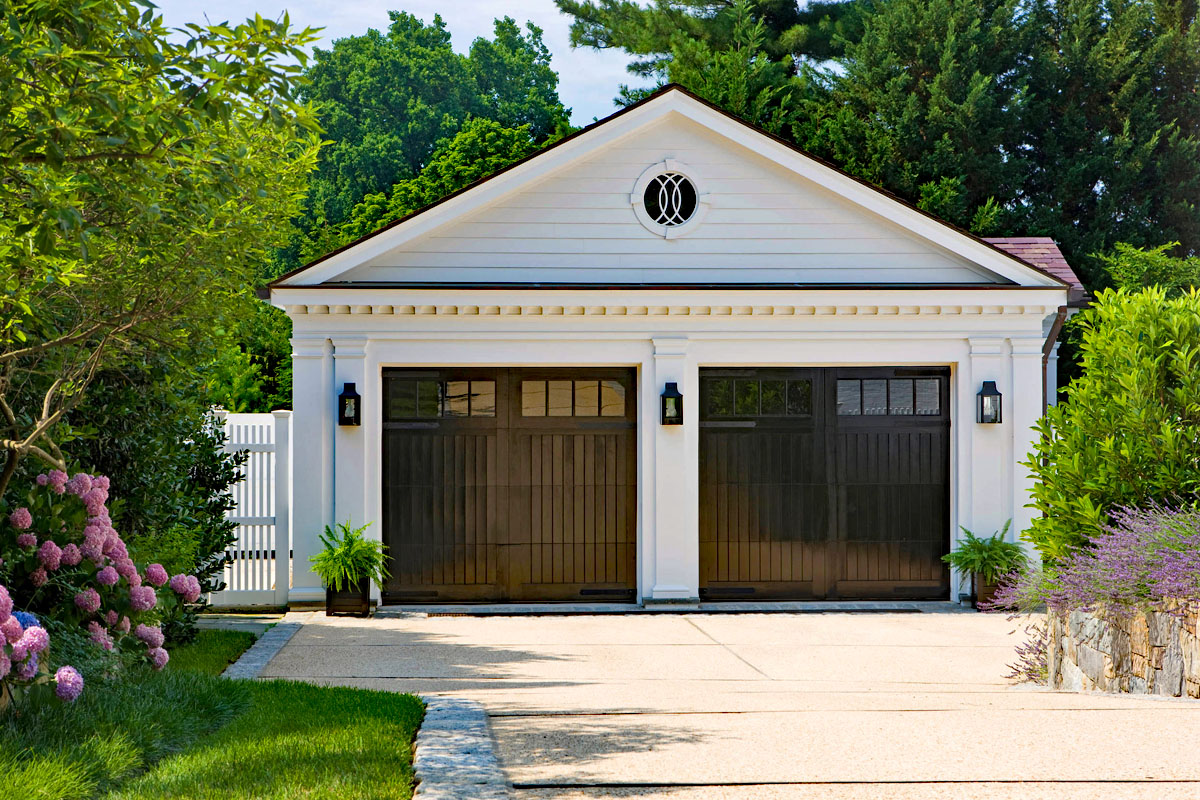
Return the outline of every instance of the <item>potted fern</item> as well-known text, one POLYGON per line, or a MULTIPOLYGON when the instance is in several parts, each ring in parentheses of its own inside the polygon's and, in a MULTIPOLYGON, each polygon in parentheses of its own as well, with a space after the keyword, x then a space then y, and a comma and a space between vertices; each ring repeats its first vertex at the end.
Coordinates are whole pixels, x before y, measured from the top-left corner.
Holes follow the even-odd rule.
POLYGON ((1000 580, 1007 575, 1024 567, 1026 554, 1020 544, 1005 539, 1011 523, 1009 519, 1001 530, 989 537, 978 537, 965 527, 961 527, 963 535, 954 551, 944 556, 943 560, 962 576, 970 576, 975 607, 992 602, 1000 580))
POLYGON ((364 535, 367 525, 352 529, 348 522, 338 524, 336 530, 327 526, 320 538, 324 546, 323 550, 310 558, 313 570, 321 579, 326 589, 326 616, 346 615, 367 617, 369 613, 370 584, 372 580, 381 585, 386 581, 389 575, 385 562, 385 547, 381 542, 366 539, 364 535))

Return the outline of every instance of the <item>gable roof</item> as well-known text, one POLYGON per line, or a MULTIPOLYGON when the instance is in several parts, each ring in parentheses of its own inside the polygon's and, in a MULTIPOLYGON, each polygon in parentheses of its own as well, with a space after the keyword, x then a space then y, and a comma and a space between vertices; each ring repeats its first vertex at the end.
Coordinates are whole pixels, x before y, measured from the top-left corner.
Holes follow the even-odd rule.
POLYGON ((1025 258, 1025 253, 976 236, 918 208, 882 188, 861 179, 775 135, 758 128, 676 84, 669 84, 638 102, 620 110, 499 171, 353 241, 271 281, 265 289, 321 285, 369 257, 397 246, 522 186, 542 173, 533 174, 540 167, 554 171, 580 155, 580 150, 592 143, 603 144, 606 137, 616 138, 674 111, 693 117, 708 115, 701 123, 727 136, 758 140, 753 148, 758 154, 791 167, 795 171, 818 182, 869 211, 878 213, 1014 282, 1023 277, 1043 286, 1078 286, 1058 270, 1047 269, 1047 263, 1025 258), (350 251, 361 251, 362 258, 348 264, 350 251))

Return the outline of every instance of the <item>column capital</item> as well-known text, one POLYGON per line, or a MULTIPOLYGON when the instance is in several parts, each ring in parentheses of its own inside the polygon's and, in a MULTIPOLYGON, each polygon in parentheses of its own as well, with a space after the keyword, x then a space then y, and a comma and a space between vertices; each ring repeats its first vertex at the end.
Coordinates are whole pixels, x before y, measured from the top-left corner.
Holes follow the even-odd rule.
POLYGON ((367 338, 359 336, 351 337, 335 337, 332 339, 333 349, 333 355, 335 359, 361 359, 365 357, 366 352, 367 338))
POLYGON ((688 348, 689 342, 688 337, 653 337, 652 342, 654 349, 654 355, 656 359, 667 358, 681 358, 685 356, 688 348))
POLYGON ((989 356, 1002 355, 1004 350, 1005 339, 998 337, 968 337, 971 356, 989 356))
POLYGON ((1036 356, 1040 357, 1043 352, 1045 340, 1033 337, 1025 338, 1014 338, 1010 340, 1012 349, 1012 353, 1015 358, 1024 357, 1036 356))
POLYGON ((292 355, 294 359, 301 359, 305 358, 320 359, 326 357, 331 350, 331 345, 326 337, 313 337, 309 338, 293 337, 291 341, 292 347, 292 355))

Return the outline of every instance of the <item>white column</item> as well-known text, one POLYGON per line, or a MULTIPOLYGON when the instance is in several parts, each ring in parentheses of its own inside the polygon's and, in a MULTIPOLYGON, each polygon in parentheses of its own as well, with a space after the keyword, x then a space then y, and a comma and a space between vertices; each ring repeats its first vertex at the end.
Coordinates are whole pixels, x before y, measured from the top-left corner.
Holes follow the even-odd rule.
MULTIPOLYGON (((971 412, 962 422, 971 427, 971 446, 970 461, 962 466, 971 470, 971 508, 962 510, 960 523, 977 535, 988 536, 998 530, 1012 516, 1010 483, 1011 433, 1013 415, 1011 410, 1010 367, 1006 339, 970 337, 970 385, 962 387, 965 401, 970 403, 971 412), (1002 422, 998 424, 982 424, 978 422, 976 412, 977 394, 983 382, 993 380, 1002 395, 1002 422)), ((959 583, 955 588, 954 599, 962 592, 969 591, 969 577, 954 576, 959 583)), ((956 531, 952 546, 956 545, 961 532, 956 531)))
POLYGON ((324 598, 324 589, 319 578, 310 570, 309 559, 320 547, 319 535, 332 520, 332 433, 336 403, 333 382, 332 350, 329 341, 323 337, 293 339, 293 360, 292 501, 291 514, 292 584, 288 597, 291 602, 317 601, 324 598))
POLYGON ((688 343, 686 338, 654 338, 654 394, 642 400, 655 406, 654 452, 655 456, 654 582, 647 599, 654 601, 694 601, 698 599, 699 564, 698 511, 699 481, 698 448, 698 370, 686 359, 688 343), (684 399, 684 424, 680 426, 662 426, 657 411, 666 382, 675 382, 684 399))
POLYGON ((276 605, 287 605, 289 597, 291 568, 291 490, 292 486, 291 463, 291 439, 290 434, 292 412, 288 410, 277 410, 272 412, 274 419, 274 539, 275 566, 274 585, 276 605))
POLYGON ((1032 499, 1031 493, 1035 482, 1027 467, 1019 466, 1018 462, 1026 461, 1036 439, 1033 428, 1043 413, 1041 388, 1042 376, 1042 365, 1041 361, 1043 340, 1032 338, 1011 340, 1012 360, 1012 380, 1011 401, 1005 397, 1011 419, 1013 487, 1012 506, 1012 533, 1015 538, 1028 529, 1036 513, 1034 509, 1025 507, 1032 499))

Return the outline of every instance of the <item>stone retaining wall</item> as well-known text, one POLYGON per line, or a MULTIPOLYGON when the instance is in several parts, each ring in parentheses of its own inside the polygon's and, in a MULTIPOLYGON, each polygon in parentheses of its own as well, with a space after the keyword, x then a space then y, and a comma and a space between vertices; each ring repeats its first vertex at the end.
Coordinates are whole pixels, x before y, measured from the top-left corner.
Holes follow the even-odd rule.
POLYGON ((1198 614, 1180 615, 1161 611, 1132 613, 1127 619, 1119 615, 1076 611, 1051 615, 1049 619, 1049 684, 1053 689, 1092 690, 1200 698, 1200 640, 1197 636, 1198 614))

